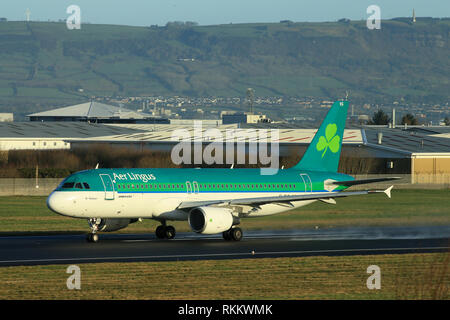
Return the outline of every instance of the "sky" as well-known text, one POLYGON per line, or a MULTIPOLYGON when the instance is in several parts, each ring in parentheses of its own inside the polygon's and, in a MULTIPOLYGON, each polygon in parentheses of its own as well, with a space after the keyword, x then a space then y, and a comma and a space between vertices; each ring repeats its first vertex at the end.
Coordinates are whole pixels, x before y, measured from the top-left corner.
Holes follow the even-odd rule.
POLYGON ((31 20, 42 21, 64 19, 69 17, 65 10, 71 5, 78 5, 81 10, 81 22, 104 24, 132 25, 137 26, 164 25, 169 21, 193 21, 203 25, 237 23, 278 22, 282 20, 291 20, 297 22, 335 21, 342 18, 347 18, 353 20, 365 20, 371 15, 366 13, 367 7, 371 5, 376 5, 380 7, 382 19, 411 16, 414 7, 417 17, 450 17, 450 0, 298 0, 133 0, 2 0, 0 4, 0 17, 5 17, 9 20, 25 20, 25 13, 28 7, 31 13, 31 20))

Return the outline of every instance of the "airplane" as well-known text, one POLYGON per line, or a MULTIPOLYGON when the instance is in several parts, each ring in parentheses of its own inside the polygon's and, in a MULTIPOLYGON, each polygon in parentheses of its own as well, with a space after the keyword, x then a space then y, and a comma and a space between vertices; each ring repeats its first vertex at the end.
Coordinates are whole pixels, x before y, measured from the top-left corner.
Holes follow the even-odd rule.
POLYGON ((355 185, 400 179, 396 177, 356 180, 351 176, 337 172, 349 102, 344 100, 334 102, 300 161, 291 168, 279 170, 274 175, 261 175, 260 169, 248 168, 237 169, 223 168, 160 168, 140 169, 120 168, 83 170, 69 176, 47 197, 47 207, 58 214, 76 218, 87 219, 91 230, 87 237, 87 242, 95 242, 99 241, 98 232, 110 232, 125 228, 130 224, 145 219, 153 219, 162 223, 154 230, 158 239, 174 239, 176 231, 173 226, 167 225, 167 221, 187 221, 192 231, 199 234, 222 234, 224 239, 230 241, 240 241, 244 235, 242 229, 237 227, 244 218, 259 217, 276 214, 304 206, 319 201, 330 204, 336 204, 336 198, 370 194, 385 193, 390 199, 393 186, 383 190, 344 191, 348 188, 355 185))

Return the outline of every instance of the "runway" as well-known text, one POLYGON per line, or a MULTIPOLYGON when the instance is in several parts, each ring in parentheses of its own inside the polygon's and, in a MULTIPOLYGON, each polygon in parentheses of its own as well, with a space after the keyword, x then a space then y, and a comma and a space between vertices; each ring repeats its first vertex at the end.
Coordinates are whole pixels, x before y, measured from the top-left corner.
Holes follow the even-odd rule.
POLYGON ((376 227, 262 231, 244 231, 244 239, 239 242, 224 241, 220 235, 204 236, 191 233, 179 233, 174 240, 159 240, 152 234, 100 234, 100 241, 96 243, 87 243, 84 235, 13 236, 0 237, 0 266, 63 264, 110 262, 174 261, 187 260, 262 258, 316 256, 323 255, 332 256, 404 253, 447 252, 450 248, 450 226, 437 226, 433 227, 376 227))

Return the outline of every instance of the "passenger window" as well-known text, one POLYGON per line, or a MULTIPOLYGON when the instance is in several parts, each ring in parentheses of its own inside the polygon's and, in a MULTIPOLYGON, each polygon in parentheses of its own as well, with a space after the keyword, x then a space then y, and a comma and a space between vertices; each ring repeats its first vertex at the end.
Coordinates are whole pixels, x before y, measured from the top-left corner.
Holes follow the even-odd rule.
POLYGON ((88 183, 84 182, 83 181, 83 185, 85 189, 90 189, 90 187, 88 183))
POLYGON ((75 186, 75 188, 79 189, 83 189, 82 185, 80 184, 82 183, 76 183, 75 186))

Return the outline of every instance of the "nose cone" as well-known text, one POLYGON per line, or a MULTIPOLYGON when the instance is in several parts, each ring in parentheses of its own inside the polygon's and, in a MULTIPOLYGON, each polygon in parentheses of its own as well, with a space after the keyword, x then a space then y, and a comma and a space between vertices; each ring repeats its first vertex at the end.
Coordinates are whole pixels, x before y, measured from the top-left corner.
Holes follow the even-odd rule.
POLYGON ((60 214, 65 215, 65 210, 64 210, 67 205, 66 202, 64 195, 61 194, 61 192, 54 191, 48 196, 47 200, 47 204, 48 208, 56 213, 60 214))

